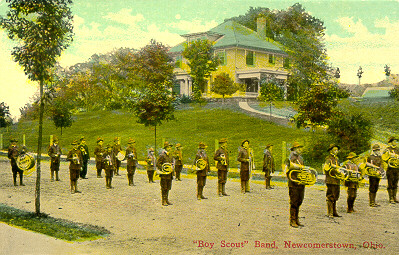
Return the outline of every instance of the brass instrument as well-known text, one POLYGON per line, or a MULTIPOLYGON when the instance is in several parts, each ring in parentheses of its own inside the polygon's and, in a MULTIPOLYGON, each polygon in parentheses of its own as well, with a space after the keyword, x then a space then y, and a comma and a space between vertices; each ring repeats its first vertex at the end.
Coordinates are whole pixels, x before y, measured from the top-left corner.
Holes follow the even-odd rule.
POLYGON ((116 157, 118 161, 122 161, 125 160, 126 156, 125 157, 125 152, 123 151, 119 151, 117 155, 116 156, 116 157))
POLYGON ((26 153, 21 153, 16 159, 16 161, 17 167, 23 171, 24 171, 24 174, 28 172, 35 166, 35 159, 33 155, 26 153))
POLYGON ((388 166, 394 168, 399 168, 399 155, 398 155, 394 153, 389 152, 389 158, 387 162, 388 166))
POLYGON ((105 160, 104 164, 105 162, 105 165, 109 166, 113 165, 112 162, 110 155, 108 155, 106 156, 104 162, 105 160))
POLYGON ((347 180, 348 176, 348 172, 347 169, 333 164, 324 164, 322 168, 323 168, 324 173, 330 172, 329 173, 332 178, 334 178, 340 180, 347 180))
POLYGON ((173 165, 170 163, 165 163, 162 165, 162 169, 160 170, 157 169, 157 173, 158 175, 162 175, 171 174, 173 171, 173 165))
POLYGON ((75 164, 80 164, 78 155, 75 153, 72 155, 72 162, 75 164))
POLYGON ((360 164, 359 168, 363 171, 364 171, 364 174, 369 176, 370 177, 375 177, 380 179, 385 177, 386 174, 381 167, 380 169, 380 167, 368 162, 367 162, 360 164))
POLYGON ((222 165, 227 165, 226 157, 225 154, 220 154, 221 160, 222 161, 220 161, 222 165))
POLYGON ((203 159, 202 158, 198 159, 195 163, 195 167, 196 166, 198 170, 204 170, 206 168, 207 164, 207 162, 203 159))
POLYGON ((288 177, 291 181, 301 185, 313 185, 316 183, 318 175, 317 171, 313 168, 299 164, 296 164, 290 161, 289 163, 288 170, 289 172, 288 177), (296 178, 295 178, 291 175, 296 172, 296 178))

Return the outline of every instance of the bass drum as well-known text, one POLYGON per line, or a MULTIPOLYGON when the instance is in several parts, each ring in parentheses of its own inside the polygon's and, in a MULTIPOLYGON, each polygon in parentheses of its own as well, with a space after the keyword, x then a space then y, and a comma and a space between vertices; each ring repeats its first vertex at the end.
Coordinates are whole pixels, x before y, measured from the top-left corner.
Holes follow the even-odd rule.
POLYGON ((34 167, 35 165, 35 159, 33 155, 26 153, 28 154, 22 154, 17 157, 16 162, 17 165, 19 169, 23 170, 24 172, 28 171, 34 167))

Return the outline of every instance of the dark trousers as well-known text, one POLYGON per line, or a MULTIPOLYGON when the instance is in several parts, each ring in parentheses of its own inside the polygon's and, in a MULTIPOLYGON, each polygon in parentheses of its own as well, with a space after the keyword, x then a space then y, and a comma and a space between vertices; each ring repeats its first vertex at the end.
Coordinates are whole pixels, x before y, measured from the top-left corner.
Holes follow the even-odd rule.
POLYGON ((16 179, 18 174, 19 174, 20 182, 21 183, 22 183, 23 177, 23 171, 21 169, 20 170, 16 164, 14 165, 12 165, 13 180, 15 184, 16 183, 16 179))
POLYGON ((300 186, 290 187, 289 186, 289 190, 290 204, 292 208, 294 208, 299 209, 299 208, 302 203, 304 198, 305 186, 303 185, 298 185, 300 186))
POLYGON ((228 171, 220 170, 218 170, 218 183, 220 184, 224 184, 228 181, 227 180, 228 171))
POLYGON ((175 175, 176 179, 180 180, 181 170, 182 172, 183 165, 176 165, 175 168, 175 175))
POLYGON ((339 199, 340 191, 340 185, 332 184, 327 184, 327 188, 326 197, 328 201, 335 202, 339 199))
POLYGON ((82 165, 82 169, 80 173, 80 177, 82 178, 86 178, 87 172, 88 161, 87 160, 83 160, 82 165))
POLYGON ((369 192, 372 193, 377 193, 379 186, 380 179, 378 178, 373 177, 369 177, 369 192))
POLYGON ((387 175, 388 186, 387 189, 389 190, 393 190, 397 189, 398 185, 399 175, 399 169, 396 169, 388 168, 386 173, 387 175))
POLYGON ((166 191, 171 190, 172 184, 172 174, 168 174, 170 175, 160 175, 161 182, 160 180, 160 182, 161 190, 165 190, 166 191))

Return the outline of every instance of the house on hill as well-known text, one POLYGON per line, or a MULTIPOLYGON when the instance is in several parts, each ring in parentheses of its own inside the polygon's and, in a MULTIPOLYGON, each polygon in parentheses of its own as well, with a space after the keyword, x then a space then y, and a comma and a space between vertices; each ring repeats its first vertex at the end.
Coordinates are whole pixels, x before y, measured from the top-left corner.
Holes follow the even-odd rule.
POLYGON ((249 29, 234 21, 227 21, 206 32, 181 35, 186 39, 183 43, 171 48, 169 52, 172 57, 175 61, 175 71, 177 82, 174 87, 174 91, 178 94, 183 95, 190 95, 192 91, 192 81, 189 72, 189 68, 187 64, 187 60, 182 57, 182 53, 184 49, 184 44, 194 40, 203 39, 207 39, 213 43, 214 54, 219 57, 221 63, 218 67, 216 71, 212 72, 208 83, 202 92, 205 97, 220 97, 211 92, 211 83, 216 75, 225 72, 237 83, 245 84, 245 91, 235 93, 232 97, 257 97, 260 90, 260 80, 264 77, 274 76, 286 89, 286 81, 289 74, 287 69, 289 66, 288 55, 284 52, 279 44, 266 37, 266 19, 261 17, 257 21, 257 32, 249 29))

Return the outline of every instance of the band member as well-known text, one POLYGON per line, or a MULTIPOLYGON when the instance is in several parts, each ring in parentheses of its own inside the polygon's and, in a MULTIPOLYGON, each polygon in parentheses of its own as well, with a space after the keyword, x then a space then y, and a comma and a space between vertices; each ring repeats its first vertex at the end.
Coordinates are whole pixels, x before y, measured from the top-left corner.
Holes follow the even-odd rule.
MULTIPOLYGON (((326 171, 325 174, 325 182, 327 186, 326 198, 327 204, 328 213, 327 214, 328 217, 342 217, 337 213, 336 208, 336 202, 338 201, 340 193, 340 180, 336 178, 334 178, 331 174, 332 169, 331 171, 326 171)), ((325 163, 328 167, 333 168, 332 165, 339 166, 339 161, 337 155, 340 147, 334 144, 331 144, 328 149, 329 155, 325 158, 325 163)))
MULTIPOLYGON (((345 183, 344 183, 347 188, 347 213, 351 213, 355 212, 354 208, 354 203, 357 196, 357 190, 359 186, 359 185, 357 181, 351 181, 350 179, 345 181, 345 183)), ((349 170, 357 172, 359 172, 358 166, 357 165, 354 161, 357 157, 356 153, 352 152, 350 152, 347 157, 347 161, 344 162, 344 167, 349 170)))
POLYGON ((154 171, 155 163, 156 159, 154 153, 154 149, 149 147, 148 152, 146 159, 147 166, 146 166, 149 183, 155 183, 155 181, 153 179, 154 175, 154 171))
POLYGON ((106 147, 106 150, 102 157, 102 160, 105 173, 106 187, 107 189, 111 189, 112 187, 112 181, 113 175, 115 170, 114 169, 113 152, 113 148, 109 143, 106 147))
POLYGON ((120 176, 119 171, 120 166, 122 161, 118 160, 117 156, 120 151, 122 151, 121 144, 120 146, 120 141, 118 137, 115 137, 114 140, 114 144, 112 148, 113 152, 114 171, 114 173, 116 176, 120 176))
POLYGON ((11 143, 8 149, 8 157, 10 160, 11 167, 12 169, 14 186, 17 186, 17 180, 16 182, 17 174, 19 174, 20 184, 20 186, 25 186, 23 182, 23 170, 19 169, 16 162, 17 158, 20 154, 20 152, 19 148, 17 144, 18 141, 15 139, 10 139, 10 143, 11 143))
POLYGON ((243 193, 250 192, 249 187, 250 168, 250 164, 254 163, 251 161, 251 157, 253 158, 251 149, 249 147, 249 140, 245 140, 241 142, 241 146, 237 160, 241 163, 240 170, 241 189, 241 193, 243 193))
POLYGON ((72 150, 70 150, 67 156, 67 161, 70 161, 70 167, 69 165, 70 175, 70 182, 71 192, 72 194, 77 193, 82 193, 78 190, 77 186, 77 182, 79 178, 83 160, 82 152, 79 148, 79 144, 77 140, 74 140, 71 145, 73 146, 72 150))
POLYGON ((180 143, 177 143, 175 146, 176 149, 175 150, 173 154, 175 170, 175 173, 176 181, 181 181, 180 175, 183 167, 182 158, 182 148, 180 143))
POLYGON ((265 185, 266 189, 273 189, 273 187, 271 185, 271 173, 274 173, 275 170, 274 159, 272 154, 273 146, 272 144, 267 144, 265 150, 264 149, 263 167, 263 171, 265 174, 265 185))
POLYGON ((173 159, 171 151, 172 149, 172 144, 170 144, 166 141, 164 144, 164 150, 161 152, 157 161, 157 166, 158 170, 157 172, 160 177, 161 181, 160 180, 162 199, 162 205, 165 206, 172 205, 168 199, 168 195, 170 190, 171 190, 172 185, 173 171, 173 159), (164 168, 169 168, 168 170, 164 171, 166 169, 164 168))
MULTIPOLYGON (((303 201, 304 197, 305 189, 305 185, 294 182, 289 178, 290 172, 295 169, 300 169, 304 166, 304 162, 301 154, 302 152, 303 145, 301 145, 297 142, 294 142, 291 150, 289 158, 289 162, 287 162, 288 168, 287 174, 288 180, 289 193, 290 201, 290 226, 296 228, 303 226, 299 221, 299 209, 303 201), (295 167, 290 167, 290 165, 293 166, 295 167)), ((294 171, 291 175, 295 178, 297 174, 294 171)))
POLYGON ((199 200, 203 199, 207 199, 203 194, 203 190, 206 183, 206 178, 207 174, 210 170, 209 161, 206 151, 205 152, 206 147, 205 143, 201 142, 199 144, 199 148, 196 155, 194 163, 194 165, 198 165, 196 163, 200 160, 202 160, 203 169, 200 169, 196 172, 197 176, 197 199, 199 200))
POLYGON ((229 196, 228 195, 225 191, 225 187, 227 180, 229 164, 229 157, 227 149, 227 138, 223 138, 219 140, 219 144, 220 148, 215 152, 214 156, 214 160, 218 162, 216 167, 218 170, 218 193, 219 197, 225 196, 229 196))
POLYGON ((389 145, 384 151, 383 156, 382 154, 382 159, 387 162, 388 165, 386 173, 387 176, 388 186, 387 188, 389 196, 389 202, 392 204, 399 203, 399 202, 396 197, 397 193, 398 182, 399 176, 399 149, 397 146, 397 141, 399 140, 394 137, 391 137, 388 141, 388 145, 389 145))
POLYGON ((86 174, 87 176, 87 171, 88 163, 89 159, 90 159, 88 146, 87 146, 85 137, 83 135, 80 139, 79 150, 81 150, 82 156, 82 169, 80 173, 80 177, 83 179, 87 179, 86 174))
POLYGON ((127 175, 129 186, 134 186, 134 180, 133 180, 137 165, 137 152, 135 146, 136 143, 134 139, 129 139, 128 144, 128 146, 126 150, 127 166, 127 175))
POLYGON ((60 181, 59 176, 60 160, 61 152, 62 154, 61 149, 59 145, 58 140, 56 137, 53 137, 53 143, 49 146, 48 153, 49 157, 50 155, 50 163, 51 177, 51 181, 54 181, 54 171, 56 176, 56 181, 60 181))
MULTIPOLYGON (((382 158, 380 152, 380 147, 377 143, 372 146, 372 152, 367 158, 367 162, 377 167, 380 173, 384 172, 383 167, 383 163, 382 158)), ((369 176, 369 203, 370 207, 378 207, 379 205, 375 202, 376 200, 376 194, 378 190, 379 186, 380 178, 375 176, 369 176)))
POLYGON ((98 138, 97 141, 97 145, 95 148, 94 152, 96 163, 97 174, 97 178, 102 178, 103 160, 103 155, 105 151, 103 144, 104 143, 102 138, 98 138))

